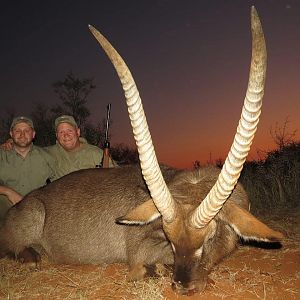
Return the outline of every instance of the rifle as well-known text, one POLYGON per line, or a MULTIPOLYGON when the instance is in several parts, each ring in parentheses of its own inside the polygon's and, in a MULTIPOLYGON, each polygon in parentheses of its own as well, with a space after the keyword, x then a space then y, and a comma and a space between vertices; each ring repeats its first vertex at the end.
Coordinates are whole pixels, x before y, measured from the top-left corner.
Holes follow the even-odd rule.
POLYGON ((109 124, 110 118, 111 104, 108 104, 107 107, 106 123, 105 130, 105 139, 103 149, 103 155, 101 164, 102 168, 109 168, 110 155, 109 152, 110 145, 109 138, 109 124))

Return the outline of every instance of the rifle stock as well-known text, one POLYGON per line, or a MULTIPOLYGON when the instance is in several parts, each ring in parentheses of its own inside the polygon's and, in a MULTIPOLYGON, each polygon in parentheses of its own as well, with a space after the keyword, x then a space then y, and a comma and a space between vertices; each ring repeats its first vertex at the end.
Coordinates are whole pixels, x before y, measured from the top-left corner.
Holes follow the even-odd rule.
POLYGON ((104 148, 103 151, 102 166, 102 168, 109 168, 109 163, 110 159, 109 148, 104 148))

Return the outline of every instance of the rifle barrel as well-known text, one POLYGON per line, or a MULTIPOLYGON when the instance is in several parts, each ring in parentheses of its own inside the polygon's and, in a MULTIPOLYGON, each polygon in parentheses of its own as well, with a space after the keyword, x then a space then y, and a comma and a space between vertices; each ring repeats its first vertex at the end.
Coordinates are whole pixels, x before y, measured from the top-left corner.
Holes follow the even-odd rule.
POLYGON ((107 106, 107 114, 106 123, 105 138, 105 143, 109 142, 108 141, 108 134, 109 126, 110 114, 111 106, 110 102, 107 106))

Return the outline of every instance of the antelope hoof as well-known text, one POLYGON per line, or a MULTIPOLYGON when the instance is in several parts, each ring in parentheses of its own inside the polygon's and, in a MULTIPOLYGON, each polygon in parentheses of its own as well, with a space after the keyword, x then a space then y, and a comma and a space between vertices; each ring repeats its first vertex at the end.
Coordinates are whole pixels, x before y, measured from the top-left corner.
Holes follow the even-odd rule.
POLYGON ((20 252, 16 257, 19 262, 23 264, 25 264, 29 267, 36 268, 38 268, 41 261, 41 257, 39 253, 38 253, 32 248, 26 248, 20 252))

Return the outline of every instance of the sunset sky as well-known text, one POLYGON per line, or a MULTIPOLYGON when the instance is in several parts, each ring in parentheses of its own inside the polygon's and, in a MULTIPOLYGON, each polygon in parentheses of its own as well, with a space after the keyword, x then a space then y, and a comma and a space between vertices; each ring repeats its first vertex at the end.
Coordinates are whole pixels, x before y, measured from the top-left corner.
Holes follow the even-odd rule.
POLYGON ((90 120, 95 123, 105 117, 107 102, 112 104, 111 145, 119 143, 134 145, 123 92, 118 78, 109 60, 88 30, 89 23, 103 33, 125 60, 133 75, 141 95, 159 161, 178 167, 190 168, 194 160, 207 161, 225 157, 232 142, 240 115, 247 85, 251 54, 250 17, 250 5, 255 5, 261 19, 267 43, 268 57, 267 79, 262 116, 249 158, 256 159, 256 151, 275 149, 269 130, 277 125, 282 126, 287 118, 290 131, 298 129, 296 139, 300 138, 300 1, 262 0, 253 1, 241 0, 177 0, 83 1, 69 0, 27 1, 8 1, 1 5, 0 28, 1 41, 0 54, 1 93, 0 100, 0 116, 4 115, 6 109, 13 109, 17 115, 29 115, 35 103, 39 102, 50 105, 60 102, 51 86, 53 82, 64 79, 70 70, 79 78, 93 78, 96 88, 89 97, 88 106, 92 114, 90 120))

